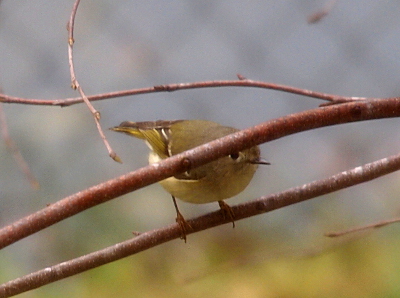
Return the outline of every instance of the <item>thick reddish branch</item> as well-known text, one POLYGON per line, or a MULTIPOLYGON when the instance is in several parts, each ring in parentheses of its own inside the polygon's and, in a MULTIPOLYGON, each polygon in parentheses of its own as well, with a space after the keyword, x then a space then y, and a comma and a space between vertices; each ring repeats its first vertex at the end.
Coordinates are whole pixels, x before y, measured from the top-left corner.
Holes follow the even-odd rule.
POLYGON ((150 165, 120 177, 95 186, 59 201, 0 230, 0 249, 73 215, 99 204, 159 181, 176 174, 186 171, 191 168, 196 167, 231 153, 295 133, 331 125, 351 122, 400 116, 400 99, 387 99, 356 102, 330 106, 311 110, 268 121, 248 129, 235 133, 185 152, 167 159, 159 163, 150 165))

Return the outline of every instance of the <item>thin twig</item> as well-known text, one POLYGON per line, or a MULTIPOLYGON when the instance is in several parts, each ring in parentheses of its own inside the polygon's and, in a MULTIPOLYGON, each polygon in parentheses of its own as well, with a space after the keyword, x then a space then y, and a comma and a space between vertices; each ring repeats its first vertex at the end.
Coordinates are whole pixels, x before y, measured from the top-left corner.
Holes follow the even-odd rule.
POLYGON ((4 141, 7 147, 11 153, 18 166, 22 172, 26 177, 30 183, 31 187, 37 190, 40 186, 38 180, 34 176, 30 169, 28 163, 26 162, 16 144, 9 134, 7 122, 5 113, 3 109, 3 105, 0 102, 0 119, 1 133, 4 141))
POLYGON ((325 6, 325 7, 313 13, 307 18, 307 22, 310 24, 313 24, 318 22, 321 20, 330 13, 334 6, 337 2, 339 0, 330 0, 325 6))
MULTIPOLYGON (((127 90, 100 94, 86 97, 90 101, 95 101, 126 96, 131 96, 135 95, 162 92, 171 92, 181 90, 204 88, 231 87, 250 87, 274 90, 310 97, 336 103, 343 103, 356 101, 371 100, 376 98, 357 97, 341 96, 330 94, 274 83, 244 79, 237 80, 205 81, 201 82, 183 83, 161 85, 150 87, 127 90)), ((82 98, 50 99, 28 99, 10 96, 4 94, 0 94, 0 102, 18 104, 44 105, 65 107, 84 102, 82 98)))
POLYGON ((110 145, 104 133, 100 124, 100 112, 97 111, 91 103, 85 94, 76 77, 74 68, 73 55, 73 45, 75 41, 74 38, 74 23, 76 14, 80 1, 81 0, 76 0, 74 4, 68 24, 67 28, 68 32, 68 58, 70 70, 71 80, 71 85, 72 89, 76 90, 80 93, 81 97, 85 103, 88 107, 92 114, 96 123, 97 128, 111 158, 118 162, 121 162, 121 159, 117 155, 110 145))
POLYGON ((364 231, 372 229, 380 228, 390 224, 400 222, 400 218, 395 218, 393 219, 387 220, 383 220, 376 223, 371 224, 353 228, 342 231, 336 232, 331 232, 325 233, 325 236, 330 237, 337 237, 346 235, 352 233, 364 231))

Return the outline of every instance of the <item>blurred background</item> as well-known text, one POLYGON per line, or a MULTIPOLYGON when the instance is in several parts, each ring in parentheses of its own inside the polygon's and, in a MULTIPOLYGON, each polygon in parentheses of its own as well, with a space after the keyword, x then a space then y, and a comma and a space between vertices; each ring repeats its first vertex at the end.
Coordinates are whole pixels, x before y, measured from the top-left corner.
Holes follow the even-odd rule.
MULTIPOLYGON (((307 24, 307 17, 324 7, 329 2, 315 0, 221 1, 81 1, 76 17, 74 54, 77 77, 87 95, 173 83, 236 79, 238 73, 250 79, 289 85, 338 95, 372 97, 399 97, 400 57, 400 1, 338 1, 329 15, 317 24, 307 24)), ((177 297, 394 297, 400 294, 399 226, 393 225, 368 233, 352 235, 348 238, 328 239, 322 234, 399 216, 399 174, 395 173, 371 182, 280 210, 237 222, 234 230, 230 224, 188 236, 188 243, 176 240, 136 255, 18 296, 21 297, 177 297)), ((148 151, 143 142, 106 130, 109 142, 125 163, 119 164, 109 158, 88 109, 82 104, 64 108, 13 104, 4 106, 11 134, 40 184, 40 190, 33 190, 2 142, 0 148, 0 225, 4 226, 76 192, 146 165, 148 151)), ((148 231, 174 222, 175 212, 169 195, 156 184, 85 211, 0 251, 0 283, 4 282, 51 265, 95 251, 133 237, 131 231, 148 231)), ((79 96, 71 89, 67 56, 67 24, 74 1, 2 0, 0 6, 0 87, 5 94, 24 98, 59 99, 79 96)), ((261 145, 262 155, 273 165, 261 167, 249 187, 227 203, 235 204, 325 177, 397 153, 400 147, 399 119, 387 119, 331 127, 302 133, 261 145)), ((166 119, 206 119, 242 129, 281 116, 317 107, 322 101, 281 92, 251 88, 210 88, 133 96, 95 102, 93 106, 101 112, 103 129, 112 127, 125 120, 136 121, 166 119)), ((188 218, 218 209, 218 204, 194 205, 178 202, 182 213, 188 218)))

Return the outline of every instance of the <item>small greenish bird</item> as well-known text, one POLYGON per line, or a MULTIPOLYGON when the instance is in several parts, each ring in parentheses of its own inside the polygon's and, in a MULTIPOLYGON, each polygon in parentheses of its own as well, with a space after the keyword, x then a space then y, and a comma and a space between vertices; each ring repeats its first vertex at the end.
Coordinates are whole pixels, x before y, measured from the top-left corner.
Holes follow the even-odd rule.
MULTIPOLYGON (((245 189, 253 177, 259 164, 270 164, 260 158, 260 151, 258 145, 239 152, 236 152, 181 174, 166 179, 159 182, 165 190, 171 194, 177 214, 176 220, 180 225, 182 232, 182 239, 186 240, 186 231, 190 226, 179 211, 175 198, 192 203, 199 204, 217 201, 225 216, 228 215, 233 222, 234 215, 230 207, 223 200, 233 197, 245 189)), ((201 120, 176 120, 168 121, 161 120, 152 122, 132 122, 126 121, 117 126, 109 129, 115 131, 125 133, 131 136, 144 140, 150 149, 149 163, 155 163, 167 158, 237 131, 238 129, 227 127, 211 121, 201 120)))

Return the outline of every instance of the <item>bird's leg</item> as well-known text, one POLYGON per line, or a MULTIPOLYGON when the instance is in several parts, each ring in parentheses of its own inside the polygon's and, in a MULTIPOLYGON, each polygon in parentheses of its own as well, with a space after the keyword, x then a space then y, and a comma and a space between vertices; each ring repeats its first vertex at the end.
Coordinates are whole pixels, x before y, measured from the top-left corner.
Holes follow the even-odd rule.
POLYGON ((222 200, 221 199, 218 203, 225 219, 229 217, 233 225, 233 228, 235 228, 234 215, 232 208, 222 200))
POLYGON ((185 220, 183 216, 180 212, 178 208, 178 206, 176 200, 174 196, 172 196, 173 201, 177 214, 176 221, 179 225, 181 230, 181 236, 180 238, 186 242, 186 237, 187 231, 192 229, 192 228, 189 223, 185 220))

